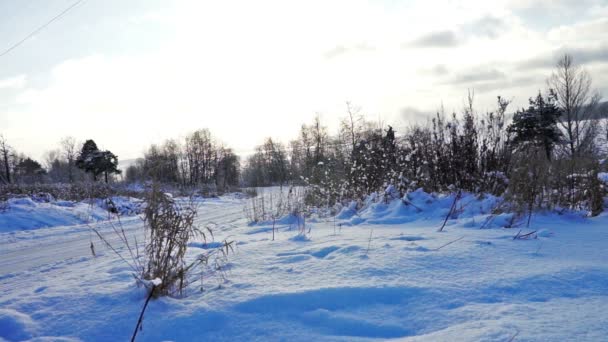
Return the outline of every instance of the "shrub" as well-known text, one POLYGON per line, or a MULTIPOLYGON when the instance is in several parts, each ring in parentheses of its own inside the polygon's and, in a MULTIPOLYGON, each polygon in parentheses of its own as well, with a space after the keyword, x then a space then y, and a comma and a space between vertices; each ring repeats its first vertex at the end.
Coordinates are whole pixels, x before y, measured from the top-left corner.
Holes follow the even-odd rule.
MULTIPOLYGON (((161 279, 161 284, 155 287, 155 295, 159 296, 166 295, 180 295, 187 284, 187 273, 196 266, 207 262, 205 258, 199 258, 188 264, 184 260, 188 242, 193 238, 201 235, 205 241, 207 236, 193 224, 196 216, 196 210, 192 205, 182 206, 177 205, 171 196, 153 188, 146 199, 147 205, 144 211, 144 223, 146 238, 148 239, 145 250, 145 267, 142 279, 147 280, 161 279)), ((207 228, 207 232, 211 233, 211 229, 207 228)))
POLYGON ((121 186, 99 183, 78 183, 66 184, 58 183, 56 184, 16 184, 0 185, 0 200, 5 200, 11 197, 22 196, 44 198, 51 199, 49 198, 73 201, 81 201, 93 198, 106 198, 117 195, 131 197, 142 197, 143 192, 133 191, 121 186))
POLYGON ((91 228, 107 247, 116 254, 131 267, 138 282, 149 288, 153 297, 165 296, 180 297, 185 295, 185 290, 194 280, 203 279, 203 275, 221 273, 222 266, 226 261, 226 257, 233 248, 233 242, 224 241, 222 247, 209 250, 196 256, 193 261, 186 261, 187 247, 194 238, 201 239, 206 243, 210 234, 212 238, 212 229, 208 226, 200 230, 196 224, 197 209, 192 200, 182 205, 169 194, 162 191, 157 185, 153 185, 151 189, 146 193, 143 214, 144 227, 143 253, 140 253, 140 245, 134 233, 129 239, 122 225, 118 214, 110 222, 113 229, 114 238, 109 239, 96 228, 91 228), (118 241, 120 247, 109 241, 118 241))

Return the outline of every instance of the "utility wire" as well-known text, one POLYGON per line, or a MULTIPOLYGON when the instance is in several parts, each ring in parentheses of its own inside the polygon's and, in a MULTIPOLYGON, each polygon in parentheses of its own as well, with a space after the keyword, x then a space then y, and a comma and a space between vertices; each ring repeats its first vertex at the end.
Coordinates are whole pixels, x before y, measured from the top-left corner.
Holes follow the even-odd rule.
POLYGON ((8 48, 4 52, 0 53, 0 57, 2 57, 10 52, 38 33, 44 29, 49 25, 55 21, 60 19, 72 9, 84 1, 85 0, 78 0, 57 15, 41 26, 36 29, 19 41, 8 48))

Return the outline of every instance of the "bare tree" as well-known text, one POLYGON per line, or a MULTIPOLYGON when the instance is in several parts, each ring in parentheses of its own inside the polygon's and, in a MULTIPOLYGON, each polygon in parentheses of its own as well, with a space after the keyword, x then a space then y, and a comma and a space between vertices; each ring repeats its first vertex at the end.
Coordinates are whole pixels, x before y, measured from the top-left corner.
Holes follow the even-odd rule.
POLYGON ((200 129, 188 135, 185 140, 184 149, 185 157, 188 162, 188 171, 191 185, 200 184, 208 184, 210 181, 215 170, 215 165, 217 150, 217 144, 211 133, 208 129, 200 129))
POLYGON ((275 141, 270 137, 265 139, 264 143, 256 148, 255 154, 249 157, 244 172, 244 177, 249 184, 255 186, 264 186, 276 184, 281 186, 289 180, 288 168, 287 153, 283 144, 275 141))
POLYGON ((55 161, 58 160, 61 153, 58 149, 52 149, 54 150, 49 150, 44 153, 43 158, 43 165, 48 171, 52 168, 55 161))
POLYGON ((359 107, 353 106, 350 102, 346 102, 347 110, 347 117, 341 121, 341 130, 343 134, 347 135, 350 141, 351 145, 351 152, 355 149, 356 145, 361 137, 361 124, 363 120, 363 116, 361 114, 361 108, 359 107))
POLYGON ((592 120, 596 118, 596 109, 600 96, 591 90, 592 79, 588 72, 574 63, 572 56, 568 54, 564 54, 559 60, 553 73, 547 82, 553 96, 555 96, 558 106, 562 112, 562 117, 559 123, 565 132, 565 136, 568 146, 568 153, 572 159, 593 146, 596 130, 592 120))
POLYGON ((322 162, 325 156, 329 138, 326 127, 321 124, 321 120, 319 115, 317 114, 314 119, 313 123, 310 127, 310 131, 315 148, 314 160, 315 164, 322 162))
POLYGON ((43 156, 43 165, 47 172, 48 180, 52 182, 65 182, 67 173, 67 162, 63 161, 62 157, 62 152, 58 149, 53 149, 45 152, 43 156))
POLYGON ((7 183, 11 183, 10 160, 11 155, 12 157, 12 148, 8 144, 6 138, 2 135, 0 135, 0 157, 2 158, 2 162, 4 167, 4 176, 2 180, 7 183))
POLYGON ((74 171, 75 161, 77 157, 78 152, 77 145, 75 138, 69 136, 63 138, 60 142, 61 147, 63 155, 67 162, 68 179, 71 184, 74 180, 74 171))

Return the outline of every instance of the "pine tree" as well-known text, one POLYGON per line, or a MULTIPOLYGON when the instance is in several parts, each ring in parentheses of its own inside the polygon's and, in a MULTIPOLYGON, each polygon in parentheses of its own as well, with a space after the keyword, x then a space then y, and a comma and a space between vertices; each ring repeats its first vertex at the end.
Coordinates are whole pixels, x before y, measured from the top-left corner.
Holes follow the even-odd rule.
POLYGON ((545 98, 539 93, 535 99, 530 99, 530 105, 528 109, 519 111, 514 115, 513 122, 508 128, 508 131, 513 134, 512 142, 514 146, 520 146, 525 148, 534 147, 542 148, 548 160, 550 160, 554 146, 561 138, 561 133, 557 127, 557 122, 560 115, 560 111, 555 105, 552 97, 545 98))
POLYGON ((96 181, 99 175, 104 174, 105 182, 108 183, 108 174, 120 174, 121 172, 118 168, 118 157, 109 151, 100 151, 93 140, 89 139, 84 143, 79 156, 76 161, 76 166, 84 171, 93 175, 93 180, 96 181))
POLYGON ((108 183, 108 174, 119 174, 122 172, 118 168, 118 159, 116 155, 109 151, 101 151, 96 154, 93 160, 96 170, 97 174, 104 174, 105 183, 108 183))
POLYGON ((96 154, 100 152, 96 144, 93 140, 89 139, 83 145, 80 153, 76 161, 76 166, 81 169, 88 173, 92 173, 94 181, 98 180, 97 179, 98 173, 95 172, 95 165, 93 161, 96 154))
POLYGON ((41 182, 43 176, 47 173, 42 167, 40 163, 28 157, 27 158, 21 159, 15 167, 15 173, 19 181, 25 183, 32 183, 41 182))

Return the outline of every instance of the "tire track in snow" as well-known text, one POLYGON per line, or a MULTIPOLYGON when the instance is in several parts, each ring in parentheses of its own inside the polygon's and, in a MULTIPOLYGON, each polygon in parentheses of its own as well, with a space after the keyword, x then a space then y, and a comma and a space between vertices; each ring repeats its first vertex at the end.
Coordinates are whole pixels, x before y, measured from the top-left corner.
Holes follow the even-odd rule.
MULTIPOLYGON (((31 262, 45 256, 49 256, 55 252, 58 256, 64 256, 67 245, 77 245, 87 247, 80 249, 89 251, 89 241, 100 242, 98 238, 88 226, 86 231, 82 231, 79 235, 74 238, 67 240, 55 240, 50 244, 41 241, 35 246, 27 246, 26 248, 43 248, 44 253, 28 254, 24 257, 23 248, 4 253, 0 253, 0 274, 6 273, 6 267, 22 261, 25 262, 31 262)), ((111 223, 105 221, 97 224, 92 224, 91 227, 96 227, 110 243, 120 243, 119 237, 114 234, 111 223)), ((142 224, 140 220, 135 219, 121 221, 126 235, 130 238, 134 237, 137 230, 142 228, 142 224)), ((196 219, 197 224, 209 224, 216 220, 231 217, 242 211, 235 211, 216 216, 202 217, 196 219)), ((115 225, 120 229, 120 225, 114 220, 115 225)), ((41 249, 36 249, 37 253, 41 249)))

